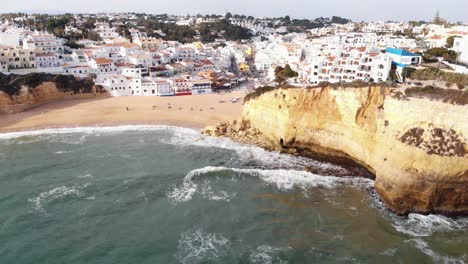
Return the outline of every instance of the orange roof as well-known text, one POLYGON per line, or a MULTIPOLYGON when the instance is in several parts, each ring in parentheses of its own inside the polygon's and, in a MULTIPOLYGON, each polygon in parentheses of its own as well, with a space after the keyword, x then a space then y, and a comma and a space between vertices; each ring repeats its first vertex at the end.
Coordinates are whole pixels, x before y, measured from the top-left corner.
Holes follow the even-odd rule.
POLYGON ((97 58, 93 60, 98 64, 109 64, 113 62, 111 59, 101 58, 97 58))

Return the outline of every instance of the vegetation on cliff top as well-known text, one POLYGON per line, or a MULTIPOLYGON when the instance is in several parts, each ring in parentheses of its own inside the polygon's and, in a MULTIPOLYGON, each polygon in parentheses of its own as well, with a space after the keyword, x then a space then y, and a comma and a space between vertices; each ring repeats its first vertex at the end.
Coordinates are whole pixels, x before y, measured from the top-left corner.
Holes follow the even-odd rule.
MULTIPOLYGON (((318 86, 312 86, 306 88, 308 89, 321 88, 328 87, 333 89, 338 88, 356 88, 369 87, 372 83, 361 81, 353 81, 355 82, 343 83, 336 83, 322 82, 317 85, 318 86)), ((282 85, 282 86, 275 87, 269 86, 265 86, 257 88, 254 92, 247 94, 244 98, 244 102, 246 102, 252 99, 256 99, 257 98, 263 94, 276 89, 285 89, 298 88, 296 87, 286 85, 282 85)), ((381 87, 391 87, 384 83, 378 85, 381 87)))
POLYGON ((463 74, 447 72, 443 71, 433 68, 419 69, 417 70, 413 68, 406 68, 406 76, 411 79, 418 80, 435 80, 440 79, 449 83, 454 83, 461 87, 464 86, 468 86, 468 74, 463 74))
POLYGON ((426 86, 424 87, 412 87, 405 90, 405 95, 409 97, 426 98, 433 100, 444 101, 442 102, 450 103, 458 105, 468 105, 468 90, 464 91, 452 89, 447 89, 439 88, 431 86, 426 86))
POLYGON ((289 64, 286 64, 284 68, 280 66, 277 66, 275 69, 275 82, 277 82, 279 86, 281 86, 285 84, 288 79, 293 78, 298 76, 298 74, 296 71, 292 70, 289 64))
MULTIPOLYGON (((51 82, 55 83, 58 90, 62 92, 71 92, 75 94, 84 93, 91 93, 95 85, 93 80, 90 78, 78 79, 71 75, 62 75, 39 73, 33 73, 26 75, 13 75, 15 74, 7 75, 0 73, 0 91, 4 92, 10 96, 14 95, 18 95, 22 87, 24 86, 31 90, 46 82, 51 82)), ((105 91, 103 88, 97 85, 96 91, 101 93, 105 91)))

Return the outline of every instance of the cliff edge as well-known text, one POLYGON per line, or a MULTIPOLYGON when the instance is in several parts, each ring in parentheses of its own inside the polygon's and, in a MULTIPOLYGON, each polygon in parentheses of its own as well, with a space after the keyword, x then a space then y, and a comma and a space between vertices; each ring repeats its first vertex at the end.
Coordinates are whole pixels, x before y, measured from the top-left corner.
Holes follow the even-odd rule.
POLYGON ((0 74, 0 113, 14 113, 24 111, 37 106, 54 100, 77 99, 86 99, 100 97, 105 97, 109 96, 105 89, 99 86, 94 85, 93 81, 89 79, 78 79, 72 76, 47 74, 38 73, 26 75, 6 75, 0 74))
POLYGON ((448 215, 468 215, 468 146, 466 136, 468 132, 468 106, 451 104, 422 98, 401 98, 393 88, 373 86, 357 88, 332 88, 328 87, 303 89, 297 88, 271 90, 245 102, 242 119, 208 128, 203 133, 215 136, 227 136, 241 142, 256 144, 271 150, 278 150, 313 157, 320 155, 329 159, 359 164, 375 175, 375 189, 387 206, 397 214, 420 213, 438 213, 448 215))

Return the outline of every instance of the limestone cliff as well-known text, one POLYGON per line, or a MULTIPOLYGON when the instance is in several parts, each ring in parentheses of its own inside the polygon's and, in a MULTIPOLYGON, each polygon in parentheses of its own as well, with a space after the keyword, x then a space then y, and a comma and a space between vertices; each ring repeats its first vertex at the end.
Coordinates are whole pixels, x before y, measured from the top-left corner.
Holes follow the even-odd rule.
POLYGON ((22 86, 17 94, 10 95, 0 90, 0 113, 13 113, 27 110, 31 108, 54 100, 73 99, 83 99, 109 96, 103 89, 92 88, 90 92, 86 92, 76 93, 72 91, 62 91, 57 88, 57 83, 50 81, 41 84, 35 87, 22 86))
POLYGON ((357 163, 366 168, 375 175, 375 189, 389 208, 399 214, 416 213, 438 213, 450 215, 468 215, 468 150, 466 136, 468 132, 468 106, 456 105, 425 99, 408 98, 404 99, 392 95, 394 88, 373 87, 351 88, 333 88, 326 87, 305 89, 278 89, 267 92, 254 99, 245 102, 242 120, 205 129, 206 134, 217 136, 228 136, 243 142, 256 144, 271 149, 282 150, 309 156, 321 154, 328 158, 357 163))

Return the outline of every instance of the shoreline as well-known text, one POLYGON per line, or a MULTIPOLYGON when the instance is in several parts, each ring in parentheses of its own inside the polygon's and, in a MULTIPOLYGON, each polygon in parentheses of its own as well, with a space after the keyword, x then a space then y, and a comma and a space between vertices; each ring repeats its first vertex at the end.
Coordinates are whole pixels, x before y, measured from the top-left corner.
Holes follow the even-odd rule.
POLYGON ((115 97, 92 99, 76 99, 55 101, 49 102, 22 112, 10 114, 0 114, 0 133, 5 133, 63 128, 120 126, 133 125, 161 125, 182 127, 200 130, 207 126, 216 124, 220 122, 239 118, 242 111, 242 102, 232 103, 228 102, 233 98, 242 98, 245 94, 241 92, 229 92, 231 93, 184 96, 178 97, 115 97))

